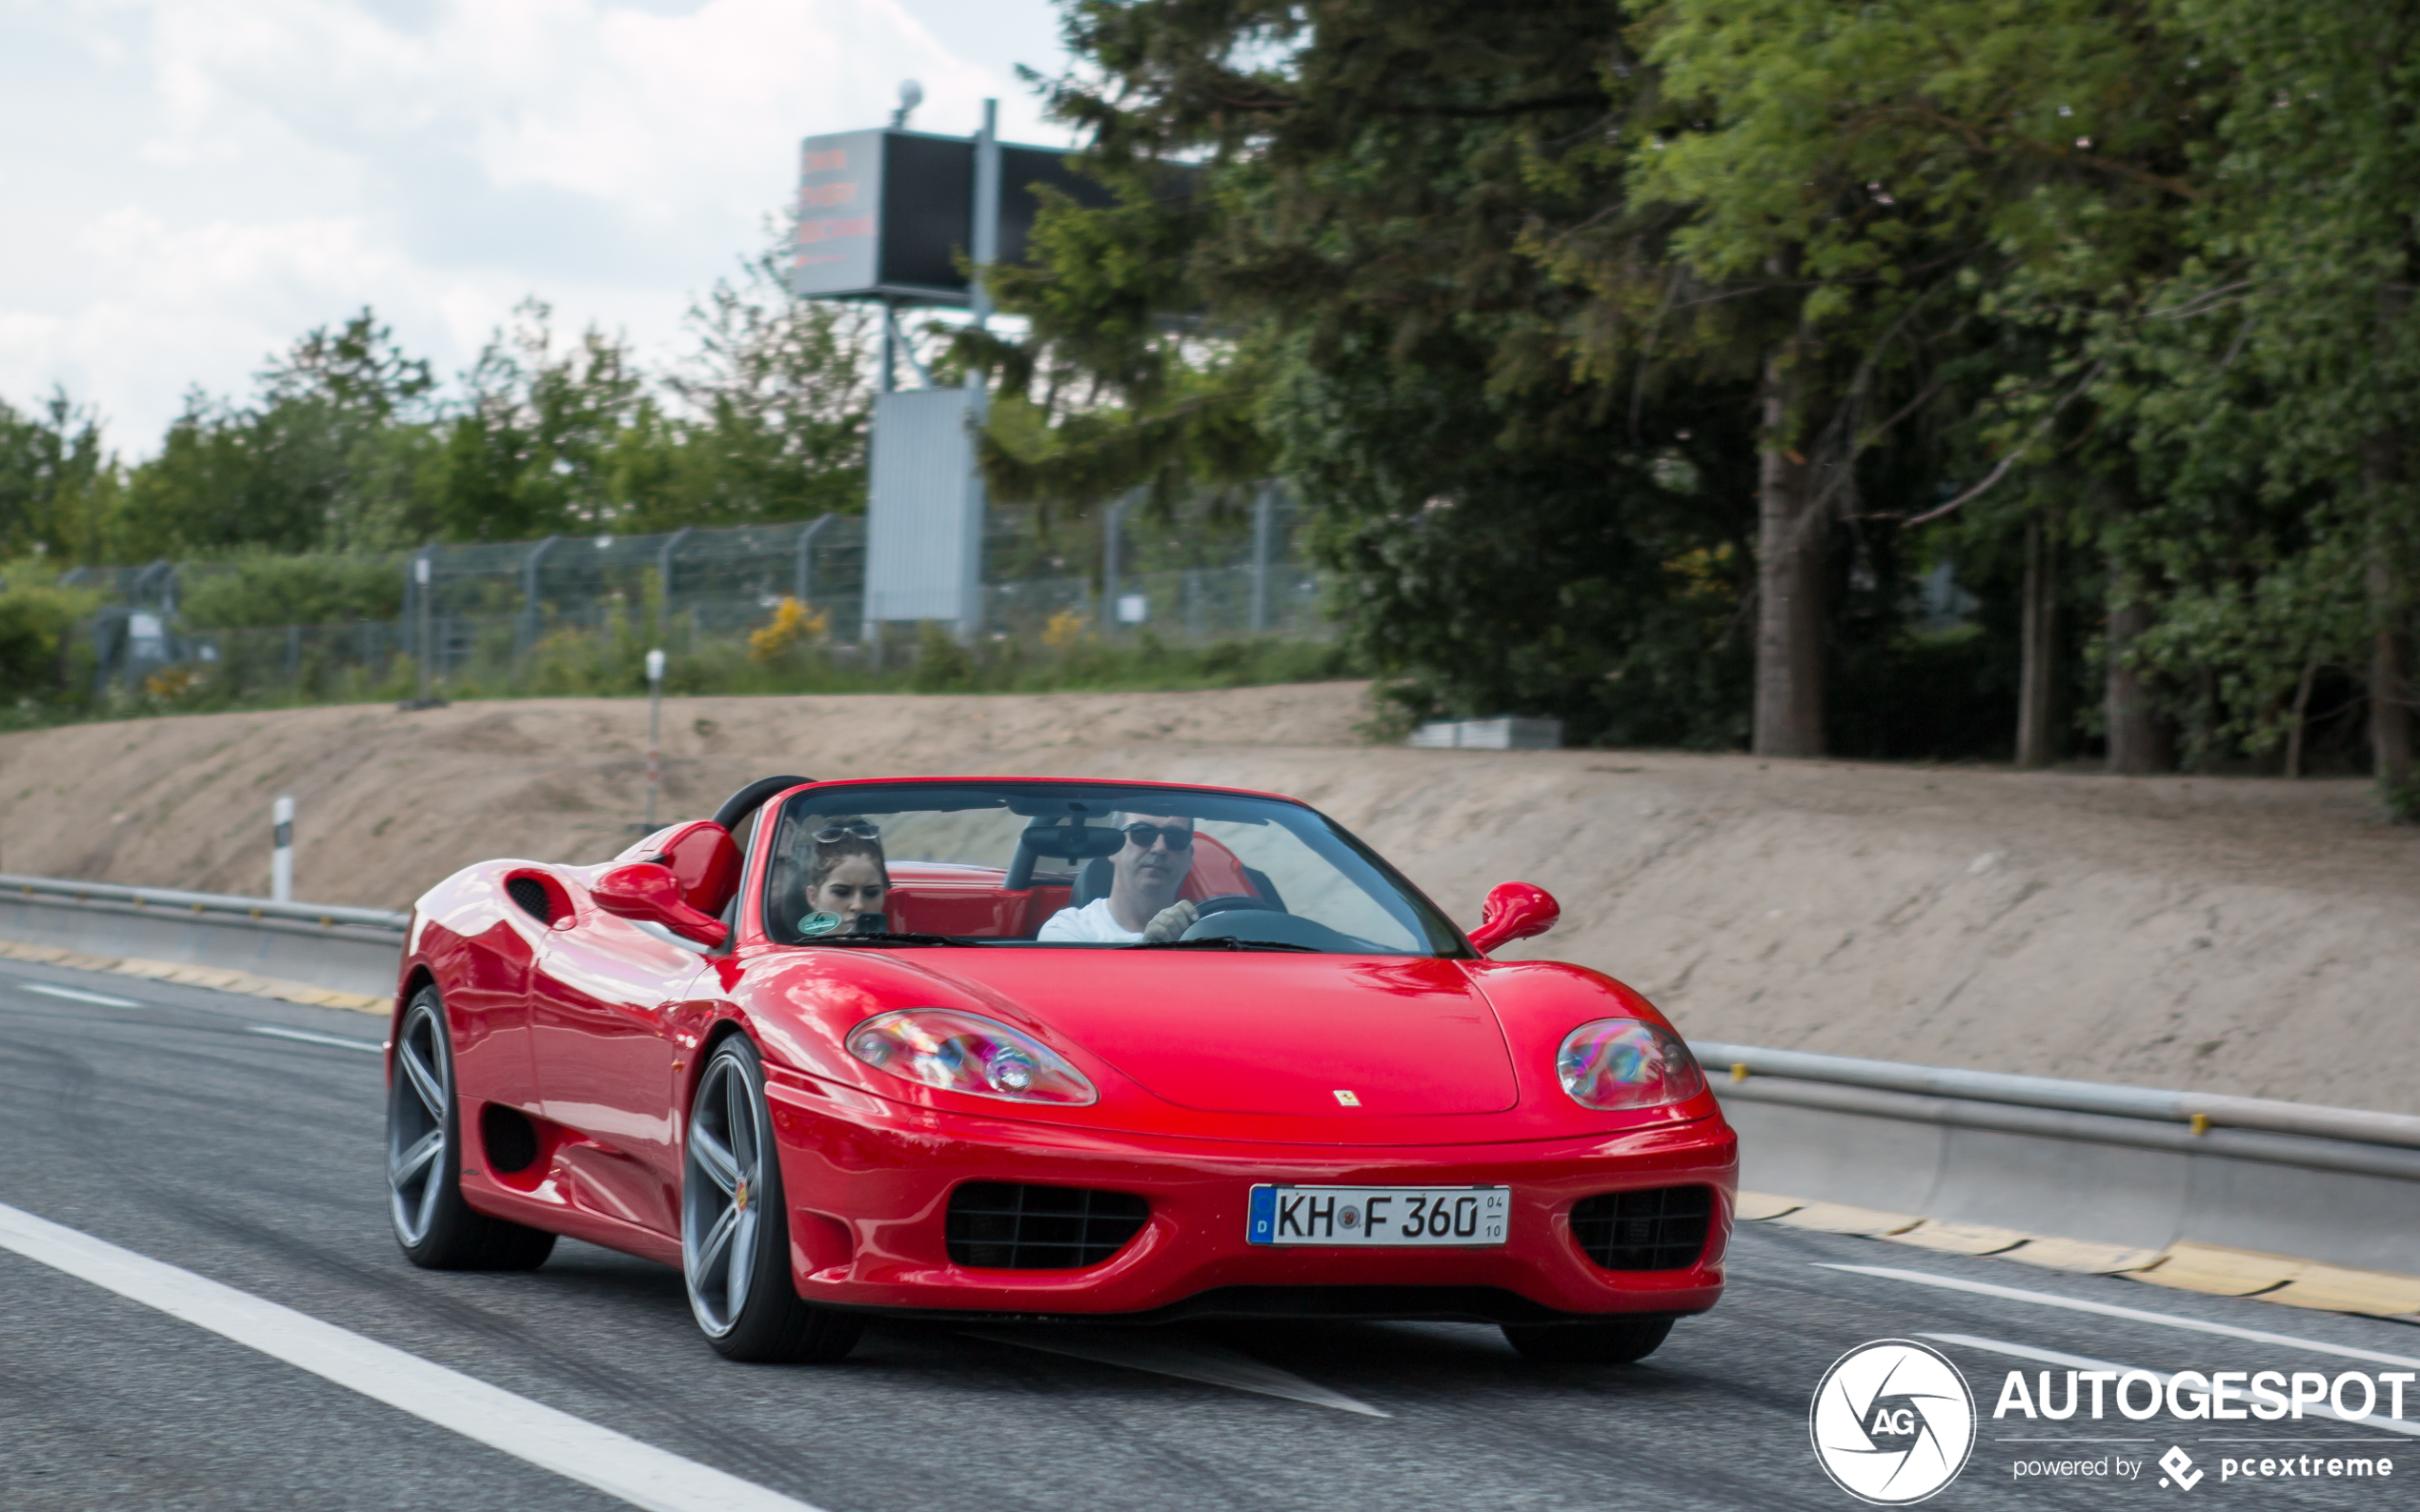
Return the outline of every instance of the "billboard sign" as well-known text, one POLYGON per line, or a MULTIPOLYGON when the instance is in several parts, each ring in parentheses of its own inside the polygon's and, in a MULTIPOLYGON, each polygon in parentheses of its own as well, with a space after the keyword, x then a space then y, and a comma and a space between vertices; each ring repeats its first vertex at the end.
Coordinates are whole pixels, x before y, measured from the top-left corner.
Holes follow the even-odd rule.
POLYGON ((793 247, 793 284, 802 292, 872 287, 877 281, 879 220, 877 211, 881 190, 881 131, 871 130, 808 139, 802 153, 793 247))
MULTIPOLYGON (((802 143, 792 263, 792 288, 804 297, 881 298, 906 303, 965 305, 971 292, 957 260, 972 247, 975 140, 897 130, 868 130, 808 138, 802 143)), ((999 260, 1021 263, 1039 205, 1036 188, 1046 183, 1085 205, 1103 206, 1114 202, 1107 189, 1069 168, 1065 151, 1003 143, 1001 152, 999 260)))

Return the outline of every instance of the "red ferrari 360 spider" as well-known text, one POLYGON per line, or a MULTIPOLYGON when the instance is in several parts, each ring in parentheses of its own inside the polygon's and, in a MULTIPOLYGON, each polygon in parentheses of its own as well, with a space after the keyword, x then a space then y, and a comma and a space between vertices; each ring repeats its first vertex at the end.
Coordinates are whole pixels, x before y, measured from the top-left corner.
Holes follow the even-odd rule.
POLYGON ((1192 786, 1048 779, 765 779, 736 793, 713 818, 666 827, 602 866, 496 860, 457 873, 418 900, 402 966, 389 1064, 389 1174, 393 1229, 411 1260, 431 1267, 534 1268, 562 1234, 682 1267, 696 1322, 732 1359, 837 1360, 872 1315, 1154 1321, 1200 1317, 1419 1318, 1495 1321, 1525 1355, 1563 1361, 1635 1361, 1719 1297, 1736 1179, 1736 1142, 1689 1052, 1653 1006, 1616 979, 1567 963, 1490 961, 1489 949, 1549 928, 1559 910, 1542 889, 1504 883, 1468 937, 1370 848, 1306 805, 1272 795, 1192 786))

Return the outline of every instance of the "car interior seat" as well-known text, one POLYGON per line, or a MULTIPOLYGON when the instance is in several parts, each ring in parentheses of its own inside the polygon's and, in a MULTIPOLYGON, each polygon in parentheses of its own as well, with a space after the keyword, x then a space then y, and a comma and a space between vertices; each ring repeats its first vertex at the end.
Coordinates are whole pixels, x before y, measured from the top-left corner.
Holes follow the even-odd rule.
POLYGON ((1092 859, 1083 866, 1073 888, 1072 905, 1080 908, 1096 900, 1107 897, 1111 892, 1115 877, 1114 864, 1110 858, 1104 857, 1092 859))

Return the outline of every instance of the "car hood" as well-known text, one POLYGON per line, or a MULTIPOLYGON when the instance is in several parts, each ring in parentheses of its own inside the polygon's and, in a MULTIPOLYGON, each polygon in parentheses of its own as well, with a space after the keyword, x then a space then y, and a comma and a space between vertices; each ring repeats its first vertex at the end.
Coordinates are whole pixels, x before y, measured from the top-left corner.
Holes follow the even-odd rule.
POLYGON ((964 983, 975 997, 1001 997, 1160 1099, 1195 1110, 1220 1113, 1378 1118, 1486 1114, 1507 1110, 1518 1102, 1518 1086, 1502 1027, 1460 963, 1449 959, 1296 955, 1005 949, 952 953, 945 966, 927 956, 923 964, 964 983))

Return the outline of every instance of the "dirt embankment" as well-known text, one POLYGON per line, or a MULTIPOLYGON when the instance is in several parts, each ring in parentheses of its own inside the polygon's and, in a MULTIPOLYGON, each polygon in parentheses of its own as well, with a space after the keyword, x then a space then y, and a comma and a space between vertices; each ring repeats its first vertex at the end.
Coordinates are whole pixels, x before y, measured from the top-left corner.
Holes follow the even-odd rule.
MULTIPOLYGON (((666 817, 706 813, 736 785, 761 775, 1067 774, 1212 781, 1284 791, 1320 806, 1371 840, 1465 922, 1492 882, 1517 877, 1549 887, 1564 904, 1563 927, 1511 953, 1551 954, 1610 970, 1649 993, 1694 1037, 1936 1063, 2420 1111, 2420 835, 2376 825, 2365 783, 2105 777, 1662 754, 1417 752, 1359 745, 1362 687, 1327 684, 1189 694, 676 699, 665 704, 666 817)), ((589 861, 618 850, 643 803, 646 706, 633 700, 476 703, 413 715, 360 706, 92 725, 0 737, 0 869, 233 892, 266 892, 271 798, 297 797, 297 896, 396 907, 457 865, 498 855, 589 861)))

